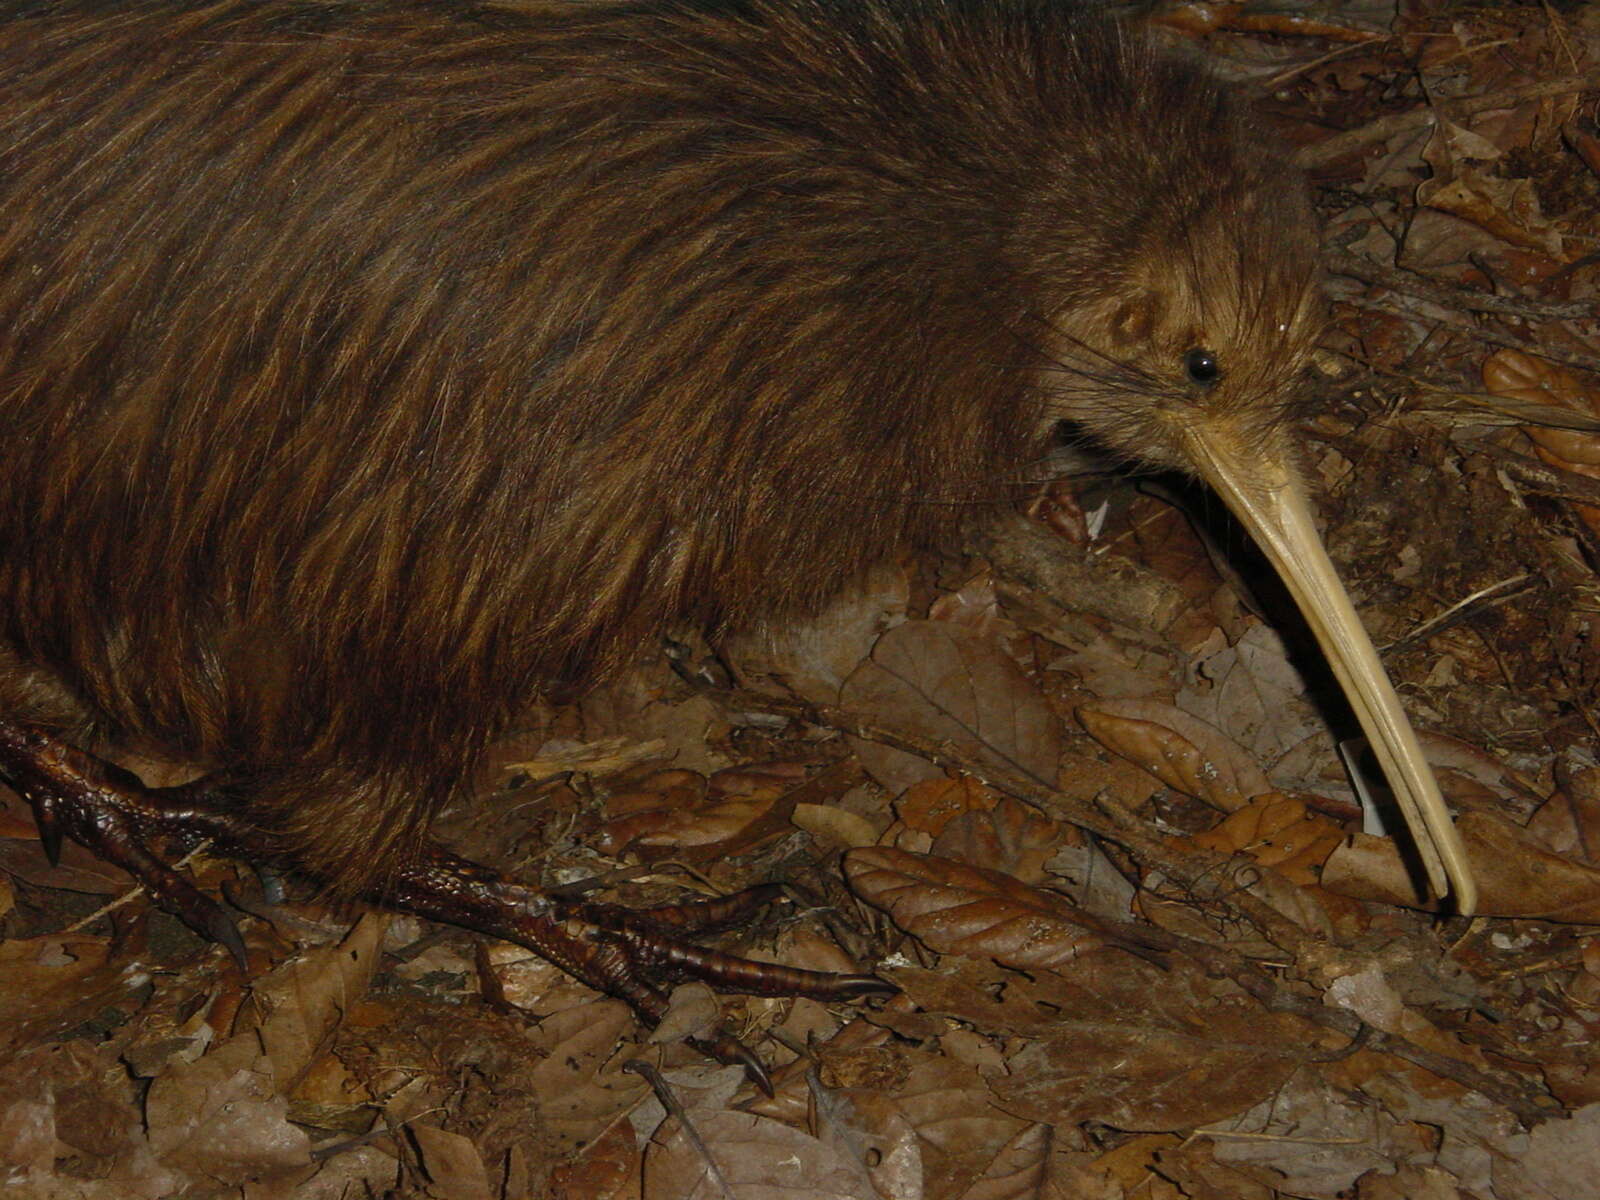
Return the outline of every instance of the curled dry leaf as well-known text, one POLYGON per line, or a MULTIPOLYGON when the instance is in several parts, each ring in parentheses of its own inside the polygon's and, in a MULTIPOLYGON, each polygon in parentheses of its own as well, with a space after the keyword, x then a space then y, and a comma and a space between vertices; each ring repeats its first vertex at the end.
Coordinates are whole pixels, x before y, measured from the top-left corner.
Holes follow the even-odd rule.
POLYGON ((889 913, 895 923, 937 952, 992 959, 1025 970, 1066 965, 1086 950, 1104 944, 1104 938, 1075 920, 1094 921, 1062 899, 998 872, 892 848, 881 847, 853 850, 844 859, 845 876, 858 898, 889 913))
POLYGON ((1526 179, 1502 179, 1482 170, 1464 168, 1454 178, 1429 189, 1426 184, 1418 188, 1418 199, 1426 206, 1465 220, 1510 245, 1545 254, 1558 261, 1564 256, 1562 235, 1543 214, 1538 195, 1531 181, 1526 179))
POLYGON ((254 1003, 249 1011, 265 1015, 254 1024, 241 1024, 236 1035, 254 1038, 270 1061, 279 1086, 288 1089, 306 1073, 349 1008, 367 992, 389 921, 388 914, 365 914, 341 941, 308 951, 252 985, 254 1003))
MULTIPOLYGON (((1600 924, 1600 868, 1552 852, 1526 830, 1491 814, 1473 812, 1462 815, 1456 822, 1480 886, 1479 915, 1529 918, 1584 924, 1600 924)), ((1387 839, 1358 834, 1329 857, 1322 874, 1322 885, 1345 896, 1406 907, 1435 908, 1438 902, 1424 899, 1417 891, 1396 845, 1387 839)))
POLYGON ((1563 256, 1563 237, 1542 213, 1539 195, 1530 179, 1486 168, 1480 164, 1503 158, 1503 151, 1495 142, 1452 120, 1437 120, 1421 156, 1431 169, 1431 176, 1418 185, 1415 193, 1418 204, 1454 216, 1482 229, 1508 245, 1543 253, 1559 261, 1563 256))
MULTIPOLYGON (((1180 841, 1227 855, 1240 855, 1272 871, 1239 871, 1237 884, 1301 927, 1323 935, 1354 934, 1366 925, 1366 916, 1357 902, 1319 887, 1321 866, 1345 838, 1341 828, 1326 818, 1310 812, 1302 800, 1271 791, 1258 797, 1205 832, 1180 841)), ((1154 924, 1180 935, 1216 940, 1206 916, 1186 903, 1165 898, 1152 878, 1138 898, 1139 911, 1154 924)), ((1235 949, 1247 954, 1245 947, 1234 942, 1235 949)))
POLYGON ((1229 813, 1244 806, 1251 797, 1271 790, 1271 784, 1254 759, 1216 727, 1171 705, 1149 700, 1105 701, 1077 709, 1077 715, 1086 730, 1106 748, 1145 769, 1168 786, 1229 813))
POLYGON ((1228 854, 1243 853, 1264 866, 1271 866, 1289 880, 1300 885, 1316 885, 1321 866, 1343 840, 1343 831, 1330 820, 1310 813, 1302 801, 1276 792, 1260 795, 1209 830, 1190 839, 1196 845, 1228 854))
POLYGON ((659 782, 610 797, 607 810, 617 815, 603 827, 592 842, 601 852, 616 856, 631 848, 647 861, 670 855, 701 862, 744 853, 788 832, 795 805, 807 796, 818 802, 837 797, 857 779, 857 768, 848 764, 835 764, 808 780, 803 763, 774 763, 719 772, 708 781, 691 772, 662 772, 653 778, 659 782))

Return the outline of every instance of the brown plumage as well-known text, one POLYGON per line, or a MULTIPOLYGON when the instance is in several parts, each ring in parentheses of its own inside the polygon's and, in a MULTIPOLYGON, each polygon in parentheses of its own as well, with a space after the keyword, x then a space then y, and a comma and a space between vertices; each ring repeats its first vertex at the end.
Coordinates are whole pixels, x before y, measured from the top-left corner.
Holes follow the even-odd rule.
POLYGON ((210 765, 248 818, 323 880, 355 889, 394 868, 488 743, 534 695, 584 685, 674 621, 719 627, 814 604, 897 545, 946 535, 967 501, 992 500, 1036 458, 1063 417, 1126 457, 1184 465, 1192 413, 1233 422, 1241 436, 1288 454, 1282 403, 1312 336, 1315 249, 1303 194, 1202 72, 1066 4, 1040 0, 755 0, 743 3, 366 0, 65 1, 0 6, 0 524, 0 711, 70 733, 210 765), (1214 354, 1218 381, 1184 356, 1214 354))

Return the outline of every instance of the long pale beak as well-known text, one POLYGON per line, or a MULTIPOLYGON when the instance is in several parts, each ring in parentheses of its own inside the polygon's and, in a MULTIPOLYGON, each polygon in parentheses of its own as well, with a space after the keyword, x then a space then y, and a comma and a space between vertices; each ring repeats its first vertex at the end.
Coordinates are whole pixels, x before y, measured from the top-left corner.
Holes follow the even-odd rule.
POLYGON ((1195 467, 1255 539, 1279 573, 1305 616, 1376 754, 1412 834, 1431 885, 1437 896, 1452 890, 1457 911, 1465 916, 1475 911, 1478 890, 1462 844, 1408 719, 1367 635, 1321 543, 1294 470, 1284 461, 1264 460, 1259 448, 1247 453, 1229 427, 1216 425, 1190 429, 1185 439, 1195 467))

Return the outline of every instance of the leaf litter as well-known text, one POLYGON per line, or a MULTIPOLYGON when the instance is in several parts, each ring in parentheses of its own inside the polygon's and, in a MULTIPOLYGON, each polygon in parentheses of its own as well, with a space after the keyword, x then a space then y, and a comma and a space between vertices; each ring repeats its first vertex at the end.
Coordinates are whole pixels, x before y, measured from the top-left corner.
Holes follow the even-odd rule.
MULTIPOLYGON (((743 954, 815 970, 875 970, 902 992, 875 1007, 681 994, 660 1036, 525 951, 407 920, 352 919, 309 900, 245 902, 249 978, 136 896, 113 869, 75 852, 48 868, 16 800, 0 821, 0 1149, 9 1196, 278 1196, 904 1198, 1330 1197, 1509 1200, 1596 1195, 1600 1070, 1591 1046, 1600 1017, 1600 384, 1600 136, 1600 13, 1592 6, 1321 5, 1174 4, 1154 21, 1235 78, 1312 172, 1325 228, 1332 310, 1306 453, 1331 551, 1416 720, 1484 884, 1483 916, 1469 921, 1429 913, 1394 842, 1360 831, 1359 808, 1334 746, 1352 724, 1238 535, 1122 479, 1086 478, 974 527, 968 547, 887 564, 815 622, 751 633, 720 647, 740 686, 691 686, 656 659, 580 705, 534 711, 440 831, 459 849, 540 882, 642 907, 782 879, 791 897, 725 941, 743 954), (717 1014, 774 1068, 772 1098, 681 1044, 717 1014)), ((232 865, 200 861, 200 883, 249 892, 232 865)))

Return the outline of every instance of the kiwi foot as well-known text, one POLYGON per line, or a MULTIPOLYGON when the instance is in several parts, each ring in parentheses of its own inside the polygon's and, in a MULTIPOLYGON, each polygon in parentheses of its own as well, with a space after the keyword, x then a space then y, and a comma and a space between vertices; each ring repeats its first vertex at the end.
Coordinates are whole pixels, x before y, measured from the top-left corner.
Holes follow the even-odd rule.
MULTIPOLYGON (((645 910, 572 900, 517 881, 437 847, 430 847, 379 891, 363 897, 372 902, 524 945, 589 986, 624 1000, 647 1025, 657 1025, 668 1008, 667 987, 690 978, 724 991, 838 1001, 893 994, 898 989, 874 976, 821 973, 756 962, 695 946, 686 937, 734 926, 782 893, 775 884, 762 885, 722 898, 645 910)), ((230 915, 150 849, 152 840, 187 848, 209 841, 216 852, 283 868, 282 848, 238 814, 229 811, 202 781, 170 789, 147 788, 130 772, 81 751, 35 727, 0 719, 0 777, 32 805, 47 855, 57 862, 64 835, 132 874, 162 906, 201 935, 221 943, 244 968, 244 943, 230 915)), ((719 1061, 741 1065, 757 1085, 770 1092, 766 1070, 754 1053, 730 1036, 691 1040, 698 1050, 719 1061)))

